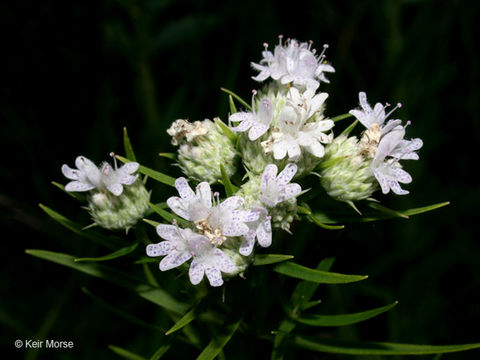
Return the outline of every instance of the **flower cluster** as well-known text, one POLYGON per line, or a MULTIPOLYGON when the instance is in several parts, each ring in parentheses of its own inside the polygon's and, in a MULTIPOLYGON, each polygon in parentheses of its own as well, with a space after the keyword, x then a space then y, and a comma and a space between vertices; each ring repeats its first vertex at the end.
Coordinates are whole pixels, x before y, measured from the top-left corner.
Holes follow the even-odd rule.
MULTIPOLYGON (((340 118, 355 117, 364 128, 359 137, 349 135, 356 122, 334 137, 335 121, 324 114, 329 93, 319 90, 321 83, 328 83, 325 73, 334 73, 334 67, 325 60, 326 44, 318 56, 312 42, 302 42, 292 39, 285 41, 281 38, 272 53, 266 44, 260 62, 250 64, 259 73, 252 78, 262 84, 262 89, 253 91, 251 106, 241 100, 246 109, 237 111, 232 98, 228 126, 219 119, 189 122, 183 119, 176 120, 167 131, 173 145, 178 147, 176 161, 185 176, 177 178, 173 183, 179 195, 168 198, 166 202, 172 213, 164 219, 176 218, 173 223, 156 225, 156 231, 162 241, 147 245, 146 254, 151 257, 162 257, 159 266, 162 272, 188 264, 190 282, 196 286, 205 276, 212 287, 222 286, 227 278, 243 273, 252 261, 257 248, 268 248, 275 240, 275 230, 291 231, 291 223, 298 218, 297 198, 303 193, 300 183, 305 176, 314 174, 320 177, 320 184, 328 195, 335 199, 349 204, 356 209, 355 202, 368 199, 379 189, 385 194, 392 192, 399 195, 408 194, 399 184, 409 184, 413 179, 401 164, 401 160, 418 160, 417 152, 422 146, 421 139, 405 139, 406 128, 411 122, 404 123, 399 119, 388 119, 400 105, 387 112, 387 105, 378 103, 371 107, 364 92, 359 93, 359 109, 353 109, 340 118), (212 186, 223 185, 228 196, 222 197, 212 186)), ((150 195, 134 173, 140 168, 138 163, 130 162, 117 169, 105 162, 99 167, 81 155, 76 160, 77 169, 62 166, 62 173, 72 181, 65 186, 66 191, 90 191, 89 210, 96 224, 112 229, 132 227, 146 212, 150 195)))

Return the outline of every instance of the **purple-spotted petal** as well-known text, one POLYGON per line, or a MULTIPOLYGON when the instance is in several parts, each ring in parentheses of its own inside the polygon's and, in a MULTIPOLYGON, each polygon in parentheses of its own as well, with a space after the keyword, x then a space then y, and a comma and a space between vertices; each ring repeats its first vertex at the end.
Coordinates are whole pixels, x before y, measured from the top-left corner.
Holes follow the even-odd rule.
POLYGON ((187 203, 186 205, 184 200, 179 198, 180 197, 169 197, 171 198, 167 199, 167 204, 174 213, 183 218, 187 220, 191 220, 190 215, 188 211, 188 205, 187 203))
POLYGON ((115 183, 107 186, 107 188, 110 192, 116 196, 118 196, 122 194, 123 190, 123 186, 119 183, 115 183))
POLYGON ((244 201, 242 197, 238 196, 231 196, 222 202, 220 205, 221 208, 230 210, 234 210, 243 205, 244 201))
POLYGON ((202 263, 198 263, 194 258, 191 263, 189 270, 189 277, 192 284, 195 285, 199 284, 203 278, 205 272, 204 267, 202 263))
POLYGON ((282 171, 278 176, 276 180, 277 184, 281 186, 285 185, 292 180, 297 171, 297 165, 293 163, 288 163, 282 171))
POLYGON ((193 191, 190 187, 186 179, 182 177, 181 177, 175 180, 175 186, 181 198, 187 200, 193 199, 195 197, 195 193, 193 191))
POLYGON ((188 252, 183 252, 175 250, 172 250, 169 254, 162 259, 159 265, 160 270, 162 271, 166 271, 179 266, 181 265, 191 258, 193 256, 188 252))
POLYGON ((220 270, 214 267, 206 266, 205 267, 205 274, 207 277, 211 286, 216 287, 223 285, 223 281, 220 270))
POLYGON ((174 248, 173 244, 169 241, 165 241, 155 244, 151 244, 147 245, 146 250, 147 255, 151 257, 164 256, 171 252, 174 248))
POLYGON ((62 172, 65 177, 71 180, 77 180, 79 179, 78 170, 71 169, 70 167, 65 164, 63 164, 61 170, 62 172))
POLYGON ((65 190, 71 192, 80 192, 87 191, 91 190, 95 188, 93 185, 79 181, 71 181, 73 182, 69 182, 65 187, 65 190))
POLYGON ((255 241, 256 231, 252 230, 247 233, 247 234, 243 236, 242 242, 239 249, 240 254, 244 256, 249 256, 252 252, 254 247, 255 241))

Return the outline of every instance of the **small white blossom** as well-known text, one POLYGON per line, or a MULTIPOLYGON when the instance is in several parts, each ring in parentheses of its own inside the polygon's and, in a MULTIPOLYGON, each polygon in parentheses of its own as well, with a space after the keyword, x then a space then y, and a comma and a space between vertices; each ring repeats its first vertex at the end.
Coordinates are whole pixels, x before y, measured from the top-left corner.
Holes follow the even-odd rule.
POLYGON ((194 222, 197 229, 210 240, 211 244, 220 245, 229 237, 239 236, 247 234, 249 230, 247 223, 258 219, 259 213, 249 210, 237 210, 243 205, 244 201, 240 196, 232 196, 220 203, 218 198, 218 194, 213 194, 216 201, 212 205, 212 196, 210 185, 205 182, 200 183, 196 188, 196 192, 193 192, 185 178, 181 177, 175 181, 175 186, 179 193, 180 197, 170 197, 167 201, 167 205, 178 215, 187 220, 194 222))
POLYGON ((282 42, 282 36, 280 36, 280 42, 275 48, 273 53, 267 50, 269 44, 264 44, 266 49, 262 52, 263 58, 259 64, 255 63, 251 63, 252 67, 260 72, 257 76, 252 78, 257 81, 263 81, 270 77, 275 80, 279 81, 283 84, 293 83, 294 86, 315 90, 320 86, 319 80, 325 82, 329 82, 323 73, 328 72, 335 72, 335 69, 324 61, 324 53, 328 45, 324 45, 324 49, 319 56, 315 56, 315 50, 311 50, 312 42, 306 43, 300 43, 296 40, 288 39, 285 45, 282 42))
POLYGON ((248 136, 251 141, 254 141, 267 132, 273 119, 273 107, 271 101, 267 98, 263 98, 258 107, 258 111, 255 111, 254 103, 252 99, 252 112, 237 112, 229 117, 230 122, 241 122, 238 126, 231 128, 235 131, 242 132, 249 130, 248 136))
POLYGON ((323 144, 330 143, 333 138, 332 134, 325 134, 325 132, 331 129, 334 125, 332 120, 315 120, 314 116, 321 108, 328 95, 327 93, 321 93, 314 96, 314 92, 307 90, 301 95, 296 88, 291 88, 288 94, 287 103, 280 112, 278 119, 277 127, 273 131, 270 138, 261 143, 266 153, 273 151, 274 158, 278 160, 282 159, 288 154, 289 159, 296 161, 300 157, 302 148, 319 158, 323 157, 325 151, 323 144))
POLYGON ((265 205, 271 208, 275 207, 278 204, 295 197, 301 192, 301 188, 299 184, 295 183, 289 183, 293 178, 297 171, 297 165, 289 163, 277 177, 278 167, 274 164, 269 164, 265 169, 262 177, 260 191, 261 189, 260 199, 265 205))
POLYGON ((401 107, 400 103, 387 114, 385 112, 385 108, 386 106, 380 103, 376 103, 373 109, 372 109, 367 100, 366 93, 361 91, 359 94, 359 101, 360 105, 363 110, 354 109, 349 111, 349 113, 356 117, 362 125, 364 125, 367 129, 376 128, 380 130, 379 136, 382 136, 389 132, 396 127, 401 124, 401 120, 390 120, 385 124, 384 124, 387 119, 397 108, 401 107))
POLYGON ((78 156, 75 161, 76 169, 72 169, 68 166, 64 164, 61 169, 64 176, 73 181, 69 182, 65 187, 65 191, 76 192, 81 192, 96 189, 100 191, 107 189, 114 195, 119 196, 123 191, 123 185, 132 185, 137 179, 139 175, 131 175, 139 169, 139 164, 135 162, 130 162, 117 169, 116 162, 114 170, 111 165, 105 162, 101 164, 100 168, 96 166, 93 162, 83 156, 78 156))
POLYGON ((414 152, 423 146, 421 139, 404 140, 405 131, 405 127, 398 127, 387 134, 381 139, 375 156, 371 165, 372 171, 379 183, 384 194, 387 194, 391 189, 395 194, 404 195, 410 193, 406 190, 402 189, 399 183, 407 184, 411 182, 412 178, 409 173, 402 169, 399 160, 404 159, 411 159, 418 160, 418 155, 414 152))
POLYGON ((272 237, 271 216, 268 215, 268 211, 263 207, 259 206, 255 206, 251 209, 259 214, 258 220, 248 223, 250 229, 248 233, 242 237, 243 239, 239 249, 240 254, 245 256, 249 256, 252 252, 255 244, 255 238, 259 245, 265 248, 270 246, 272 242, 272 237))
POLYGON ((235 273, 236 267, 230 258, 219 249, 213 246, 207 237, 193 232, 191 229, 182 229, 175 225, 157 225, 157 232, 160 237, 166 240, 156 244, 152 244, 148 245, 146 251, 148 256, 154 257, 161 256, 165 256, 161 261, 159 265, 161 271, 165 271, 179 266, 191 259, 193 259, 190 265, 189 276, 192 284, 197 285, 203 278, 205 274, 211 286, 217 287, 223 284, 221 272, 228 273, 235 273))
POLYGON ((172 138, 172 145, 178 145, 183 142, 184 137, 187 142, 191 142, 195 137, 204 135, 208 133, 213 127, 211 122, 205 121, 204 122, 198 121, 191 123, 189 121, 182 119, 175 120, 167 131, 167 132, 172 138))

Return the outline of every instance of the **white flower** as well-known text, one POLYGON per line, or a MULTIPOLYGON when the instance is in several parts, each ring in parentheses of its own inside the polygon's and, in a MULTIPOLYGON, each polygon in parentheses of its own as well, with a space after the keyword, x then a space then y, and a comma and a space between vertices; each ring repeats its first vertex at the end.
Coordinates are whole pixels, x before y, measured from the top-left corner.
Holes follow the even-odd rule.
POLYGON ((403 183, 407 184, 411 182, 412 178, 401 166, 398 160, 403 159, 411 159, 418 160, 418 155, 414 152, 421 148, 423 143, 420 139, 404 140, 405 131, 405 127, 398 127, 387 134, 381 139, 375 156, 371 165, 372 171, 379 183, 384 194, 387 194, 391 189, 395 194, 404 195, 410 193, 406 190, 402 189, 399 183, 403 183))
POLYGON ((287 103, 280 112, 276 129, 272 133, 271 137, 267 140, 262 142, 265 152, 273 151, 274 158, 278 160, 282 159, 288 154, 289 159, 294 160, 300 158, 302 148, 319 158, 323 157, 324 153, 324 147, 321 143, 330 143, 333 138, 332 134, 327 135, 323 132, 330 130, 334 125, 333 120, 323 120, 315 121, 314 115, 320 110, 324 102, 328 98, 328 93, 322 93, 315 95, 313 91, 307 90, 301 95, 296 88, 291 88, 288 94, 287 103), (306 122, 312 117, 314 121, 306 122))
POLYGON ((161 261, 159 266, 161 271, 165 271, 179 266, 193 258, 190 265, 189 276, 192 284, 197 285, 203 279, 204 273, 207 277, 211 286, 217 287, 223 284, 221 272, 228 273, 235 273, 236 267, 232 260, 219 249, 213 246, 207 237, 199 234, 194 233, 191 229, 182 229, 175 225, 157 225, 157 232, 160 237, 166 240, 156 244, 152 244, 148 245, 146 251, 148 256, 154 257, 161 256, 165 256, 161 261))
POLYGON ((211 122, 205 121, 204 122, 198 121, 191 123, 189 121, 182 119, 175 120, 167 131, 167 132, 172 138, 172 145, 178 145, 183 142, 184 137, 187 142, 191 142, 195 137, 202 136, 208 133, 213 127, 211 122))
POLYGON ((196 188, 196 192, 193 192, 185 178, 181 177, 175 181, 175 186, 179 193, 180 197, 170 197, 167 201, 167 205, 178 215, 187 220, 194 222, 197 229, 210 240, 213 245, 220 245, 225 241, 227 237, 239 236, 247 234, 249 229, 246 223, 257 220, 259 216, 259 213, 249 210, 236 210, 243 205, 244 201, 240 196, 232 196, 220 203, 218 198, 218 194, 213 194, 216 201, 212 207, 212 196, 210 185, 205 182, 200 183, 196 188))
POLYGON ((232 128, 232 130, 242 132, 249 130, 248 136, 251 141, 254 141, 267 132, 273 119, 273 107, 271 102, 268 98, 264 98, 260 103, 256 112, 255 110, 254 103, 252 98, 252 112, 237 112, 229 117, 230 122, 241 122, 238 126, 232 128))
POLYGON ((130 162, 117 169, 116 160, 114 170, 111 165, 105 162, 99 168, 90 160, 83 156, 78 156, 75 161, 76 169, 72 169, 68 166, 64 164, 61 169, 64 176, 73 181, 69 182, 65 187, 65 191, 76 192, 88 191, 95 189, 102 191, 106 189, 118 197, 123 191, 123 185, 132 185, 137 179, 139 175, 131 175, 138 170, 139 164, 135 162, 130 162))
POLYGON ((260 191, 261 189, 260 199, 265 205, 271 208, 275 207, 278 204, 295 197, 301 192, 301 188, 299 184, 295 183, 289 183, 296 173, 297 171, 297 165, 289 163, 277 177, 278 167, 274 164, 268 164, 264 171, 262 177, 260 191))
POLYGON ((255 221, 248 223, 250 229, 248 233, 242 237, 243 239, 239 249, 240 254, 245 256, 249 256, 252 252, 255 244, 255 238, 259 245, 265 248, 270 246, 272 242, 272 237, 271 216, 268 215, 268 211, 264 208, 260 206, 255 206, 251 209, 259 214, 259 218, 255 221))
POLYGON ((385 106, 380 103, 376 103, 373 110, 367 101, 366 92, 359 92, 359 103, 363 110, 354 109, 349 111, 349 113, 356 117, 360 122, 363 125, 368 129, 372 129, 372 124, 376 129, 377 125, 380 130, 380 136, 384 135, 402 123, 400 120, 391 120, 384 124, 385 120, 398 108, 402 107, 401 102, 387 114, 385 112, 385 106))
POLYGON ((335 69, 324 61, 324 53, 328 45, 324 45, 322 53, 318 56, 315 55, 315 50, 311 49, 312 42, 306 43, 300 43, 296 40, 288 39, 285 45, 282 44, 282 36, 279 36, 280 40, 273 53, 267 50, 269 44, 264 44, 265 49, 262 53, 263 57, 259 64, 255 63, 251 63, 252 67, 261 72, 253 79, 259 81, 263 81, 270 77, 275 80, 279 81, 283 84, 293 83, 294 86, 315 90, 320 86, 320 81, 329 82, 325 77, 324 72, 335 72, 335 69))

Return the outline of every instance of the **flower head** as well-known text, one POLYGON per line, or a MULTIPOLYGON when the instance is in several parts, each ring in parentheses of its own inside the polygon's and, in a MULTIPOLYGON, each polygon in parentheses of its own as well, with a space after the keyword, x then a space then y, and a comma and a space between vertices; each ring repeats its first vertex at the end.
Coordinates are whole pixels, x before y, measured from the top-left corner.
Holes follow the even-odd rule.
POLYGON ((404 140, 405 131, 405 127, 399 127, 387 134, 381 139, 375 156, 371 165, 372 171, 379 183, 384 194, 386 194, 391 190, 396 194, 400 195, 409 194, 407 190, 402 189, 399 183, 403 183, 407 184, 411 182, 412 178, 409 173, 403 170, 399 162, 400 159, 418 159, 418 155, 414 152, 423 146, 421 139, 404 140))
MULTIPOLYGON (((118 197, 123 191, 123 185, 132 185, 137 179, 139 175, 131 175, 139 169, 139 164, 135 162, 130 162, 117 169, 115 157, 115 170, 106 161, 99 168, 90 160, 83 156, 78 156, 75 161, 76 169, 72 169, 68 166, 64 164, 61 169, 64 176, 73 181, 69 182, 65 187, 65 191, 78 192, 87 191, 95 189, 102 191, 106 189, 118 197)), ((114 156, 112 152, 112 157, 114 156)))
POLYGON ((235 131, 242 132, 249 130, 248 136, 251 141, 254 141, 267 132, 273 119, 273 107, 271 101, 267 98, 263 98, 259 104, 258 108, 255 112, 254 102, 252 98, 252 112, 238 112, 230 116, 229 120, 232 122, 241 122, 236 126, 231 129, 235 131))
POLYGON ((154 257, 161 256, 165 256, 161 261, 159 266, 161 271, 165 271, 179 266, 191 259, 193 259, 190 265, 189 275, 191 283, 195 285, 201 282, 205 274, 211 286, 217 287, 223 284, 221 272, 228 273, 234 273, 236 268, 232 260, 219 249, 212 245, 207 237, 193 232, 191 229, 182 229, 175 225, 157 225, 157 232, 160 237, 166 240, 156 244, 152 244, 148 245, 146 251, 148 256, 154 257))
POLYGON ((251 62, 252 67, 260 72, 253 80, 263 81, 270 77, 275 80, 279 80, 281 84, 293 83, 294 86, 315 90, 320 86, 320 81, 329 82, 323 73, 328 72, 335 72, 335 70, 330 64, 326 63, 324 53, 329 45, 324 45, 322 53, 319 56, 315 55, 315 49, 312 50, 312 42, 299 43, 296 39, 288 39, 284 45, 282 42, 283 37, 279 36, 280 42, 275 48, 273 53, 267 50, 269 45, 264 43, 265 49, 262 53, 263 57, 259 64, 251 62))
POLYGON ((191 189, 186 179, 182 177, 175 180, 175 186, 179 193, 180 197, 170 197, 167 201, 168 206, 178 215, 185 219, 193 222, 197 230, 209 239, 212 244, 221 245, 229 237, 239 236, 247 234, 249 230, 247 223, 258 219, 259 214, 250 210, 242 210, 238 209, 243 205, 244 201, 240 196, 232 196, 220 203, 217 193, 212 196, 210 185, 205 182, 200 183, 196 188, 196 193, 191 189))

